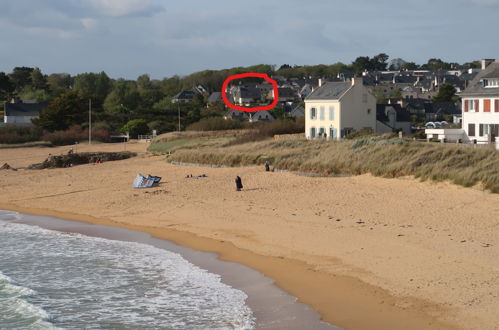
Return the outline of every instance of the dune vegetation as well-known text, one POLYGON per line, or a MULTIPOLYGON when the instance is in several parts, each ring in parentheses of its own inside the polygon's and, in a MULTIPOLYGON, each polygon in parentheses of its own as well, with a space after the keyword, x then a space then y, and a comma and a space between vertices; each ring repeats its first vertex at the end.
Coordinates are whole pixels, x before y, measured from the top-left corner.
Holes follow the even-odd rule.
MULTIPOLYGON (((246 142, 248 137, 254 136, 254 132, 238 131, 236 135, 230 131, 220 131, 204 137, 196 136, 196 132, 184 132, 183 137, 184 143, 178 143, 167 151, 171 152, 166 161, 173 162, 233 166, 261 165, 268 159, 275 169, 313 173, 323 175, 357 175, 367 173, 378 176, 391 178, 405 176, 413 176, 422 180, 449 181, 462 186, 473 186, 479 184, 492 192, 499 193, 499 152, 491 148, 475 148, 463 145, 444 145, 437 143, 428 143, 399 138, 392 135, 375 135, 359 137, 351 140, 337 141, 294 139, 275 140, 271 138, 259 139, 253 142, 246 142)), ((151 150, 160 150, 165 141, 164 137, 151 145, 151 150)))

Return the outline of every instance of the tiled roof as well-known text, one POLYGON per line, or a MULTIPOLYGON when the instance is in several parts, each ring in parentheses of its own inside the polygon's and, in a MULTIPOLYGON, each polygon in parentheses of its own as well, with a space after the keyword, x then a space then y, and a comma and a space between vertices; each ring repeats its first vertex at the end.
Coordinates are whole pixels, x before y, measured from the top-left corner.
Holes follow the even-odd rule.
POLYGON ((462 93, 458 94, 461 96, 499 96, 499 88, 494 88, 484 87, 482 82, 484 78, 499 78, 499 62, 495 62, 487 66, 484 70, 477 74, 475 78, 469 83, 469 87, 465 89, 462 93))

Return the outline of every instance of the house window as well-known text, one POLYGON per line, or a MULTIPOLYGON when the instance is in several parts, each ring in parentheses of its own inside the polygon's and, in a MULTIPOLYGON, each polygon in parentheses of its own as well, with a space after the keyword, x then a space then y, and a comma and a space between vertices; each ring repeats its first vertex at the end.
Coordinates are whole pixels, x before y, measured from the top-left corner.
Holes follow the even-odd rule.
POLYGON ((316 129, 315 127, 311 127, 310 130, 310 138, 315 138, 316 136, 316 129))
POLYGON ((468 124, 468 135, 471 136, 475 136, 475 124, 468 124))
POLYGON ((334 108, 335 107, 331 106, 329 108, 329 120, 332 120, 330 121, 334 120, 334 108))
POLYGON ((321 106, 320 109, 320 120, 325 120, 325 110, 324 106, 321 106))
POLYGON ((317 114, 316 111, 317 113, 316 107, 315 109, 314 107, 310 109, 310 118, 311 120, 315 120, 317 118, 317 114))
POLYGON ((483 127, 484 125, 483 129, 483 133, 484 135, 488 135, 489 133, 489 124, 484 124, 483 127))
POLYGON ((472 111, 476 110, 475 109, 475 104, 474 100, 470 100, 466 101, 468 102, 468 109, 472 111))

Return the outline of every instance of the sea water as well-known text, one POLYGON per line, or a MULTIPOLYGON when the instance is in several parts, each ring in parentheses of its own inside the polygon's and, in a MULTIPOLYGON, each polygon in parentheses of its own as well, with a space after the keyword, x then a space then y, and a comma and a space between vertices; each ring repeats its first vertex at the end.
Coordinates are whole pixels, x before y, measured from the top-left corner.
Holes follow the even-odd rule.
POLYGON ((246 304, 246 294, 221 282, 220 276, 206 271, 190 263, 178 254, 141 243, 125 242, 48 230, 34 226, 12 222, 23 216, 14 212, 0 211, 0 329, 154 329, 253 329, 255 322, 253 313, 246 304))

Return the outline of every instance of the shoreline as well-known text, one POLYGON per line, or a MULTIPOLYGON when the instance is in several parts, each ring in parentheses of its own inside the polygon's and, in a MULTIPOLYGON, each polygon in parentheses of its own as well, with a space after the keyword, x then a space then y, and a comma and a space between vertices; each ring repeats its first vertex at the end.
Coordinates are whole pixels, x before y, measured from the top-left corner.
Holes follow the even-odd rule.
POLYGON ((246 293, 247 297, 246 302, 256 317, 255 329, 264 330, 277 329, 288 330, 300 330, 305 328, 313 330, 332 330, 339 329, 332 325, 322 322, 318 313, 305 304, 298 303, 296 298, 288 294, 274 285, 274 281, 255 270, 238 263, 221 261, 216 253, 204 252, 177 245, 170 241, 163 239, 154 238, 149 234, 145 232, 127 229, 121 227, 100 225, 80 221, 63 219, 51 216, 33 215, 14 211, 21 215, 21 219, 7 221, 9 222, 37 226, 45 229, 63 232, 76 233, 88 236, 130 242, 135 242, 149 245, 179 254, 185 259, 198 267, 220 276, 222 282, 246 293))
MULTIPOLYGON (((249 251, 241 249, 228 242, 215 240, 198 236, 188 232, 121 223, 113 220, 53 210, 20 207, 16 205, 0 203, 0 209, 12 211, 30 215, 52 217, 66 221, 82 222, 87 224, 110 227, 117 227, 148 234, 155 238, 172 242, 177 245, 198 251, 210 253, 216 253, 219 260, 243 265, 259 272, 265 276, 274 280, 273 284, 288 294, 297 298, 297 302, 308 305, 321 316, 321 320, 327 324, 349 329, 380 329, 401 328, 413 330, 428 329, 459 329, 459 327, 440 321, 426 313, 397 307, 399 299, 393 296, 384 289, 370 285, 352 277, 340 275, 331 276, 317 272, 301 261, 259 255, 249 251), (288 269, 284 274, 279 268, 288 269), (358 316, 360 307, 362 316, 358 316)), ((430 302, 412 298, 408 298, 414 306, 435 308, 430 302)))

